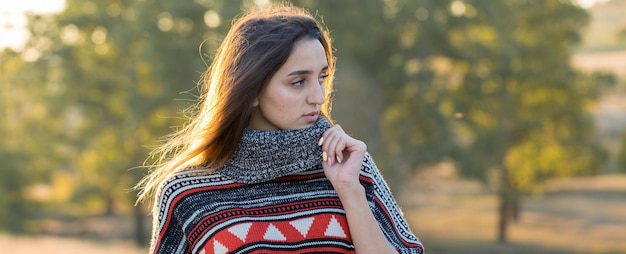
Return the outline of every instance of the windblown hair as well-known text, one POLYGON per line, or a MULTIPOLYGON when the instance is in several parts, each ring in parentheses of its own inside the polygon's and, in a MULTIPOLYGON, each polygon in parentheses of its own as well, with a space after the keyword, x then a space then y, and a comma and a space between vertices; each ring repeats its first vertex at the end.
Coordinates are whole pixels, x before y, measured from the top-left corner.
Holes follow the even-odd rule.
POLYGON ((182 128, 168 136, 166 142, 151 154, 157 158, 157 162, 151 166, 151 172, 135 186, 140 190, 138 201, 152 200, 157 194, 161 185, 174 173, 188 167, 199 166, 206 166, 210 172, 218 169, 225 164, 235 151, 250 120, 254 101, 264 89, 271 78, 289 57, 296 42, 302 39, 315 39, 320 41, 324 49, 328 63, 328 76, 325 82, 324 98, 325 103, 321 106, 321 115, 330 121, 332 81, 335 68, 331 42, 328 31, 311 15, 301 8, 284 6, 249 12, 236 20, 219 47, 213 60, 198 84, 200 88, 200 97, 194 113, 182 128))

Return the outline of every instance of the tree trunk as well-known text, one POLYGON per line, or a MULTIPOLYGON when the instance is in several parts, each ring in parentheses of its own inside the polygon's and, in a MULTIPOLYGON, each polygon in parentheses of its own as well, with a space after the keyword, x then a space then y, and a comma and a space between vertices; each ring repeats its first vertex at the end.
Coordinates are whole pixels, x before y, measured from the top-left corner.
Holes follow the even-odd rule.
MULTIPOLYGON (((513 215, 514 206, 513 189, 509 180, 508 169, 505 162, 508 149, 509 149, 509 134, 510 123, 509 118, 511 110, 510 109, 511 105, 508 99, 509 93, 508 95, 507 79, 503 77, 500 92, 500 111, 498 115, 498 152, 496 156, 497 163, 497 167, 500 171, 500 184, 499 197, 500 201, 498 231, 498 242, 503 243, 507 243, 507 234, 508 224, 513 215)), ((508 76, 504 74, 501 76, 505 77, 508 76)))
POLYGON ((509 222, 510 222, 514 215, 515 205, 515 201, 513 197, 513 192, 508 180, 508 175, 505 168, 501 168, 503 176, 499 193, 499 210, 498 229, 498 242, 503 243, 508 242, 507 234, 509 222))
POLYGON ((149 232, 147 232, 146 228, 145 217, 146 217, 142 209, 140 204, 138 204, 133 206, 133 220, 135 228, 134 237, 136 244, 140 246, 147 246, 149 243, 149 232))
POLYGON ((113 195, 108 194, 105 198, 105 208, 104 215, 109 216, 113 216, 115 212, 114 205, 115 207, 115 199, 111 196, 113 195))
POLYGON ((499 201, 500 203, 499 208, 499 212, 498 217, 499 215, 498 224, 498 242, 502 243, 506 243, 507 242, 507 238, 506 231, 507 233, 508 222, 506 214, 507 214, 508 201, 505 194, 502 191, 499 197, 499 201))
POLYGON ((516 191, 514 189, 513 193, 511 205, 512 207, 511 216, 511 220, 514 222, 518 222, 520 218, 521 206, 520 194, 516 191))

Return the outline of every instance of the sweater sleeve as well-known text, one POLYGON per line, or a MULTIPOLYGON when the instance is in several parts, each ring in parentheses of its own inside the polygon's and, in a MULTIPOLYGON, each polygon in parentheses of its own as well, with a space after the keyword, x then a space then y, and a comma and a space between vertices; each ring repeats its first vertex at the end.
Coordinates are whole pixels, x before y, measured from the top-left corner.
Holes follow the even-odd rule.
POLYGON ((155 201, 153 211, 153 226, 150 253, 154 254, 177 253, 185 252, 187 245, 184 231, 180 220, 176 217, 174 201, 177 195, 177 187, 178 185, 175 180, 166 183, 155 201))
POLYGON ((382 176, 376 166, 370 155, 366 154, 363 164, 361 174, 361 182, 365 187, 367 197, 370 206, 379 225, 390 243, 401 253, 417 253, 422 254, 424 250, 422 245, 418 238, 413 234, 401 210, 382 176))

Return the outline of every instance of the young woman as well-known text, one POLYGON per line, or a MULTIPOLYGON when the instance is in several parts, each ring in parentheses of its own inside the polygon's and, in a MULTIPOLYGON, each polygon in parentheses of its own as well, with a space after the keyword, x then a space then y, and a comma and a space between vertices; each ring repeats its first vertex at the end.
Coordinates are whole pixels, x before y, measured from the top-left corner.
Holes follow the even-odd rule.
POLYGON ((366 150, 364 143, 349 136, 330 120, 330 96, 334 66, 331 42, 327 31, 308 13, 296 7, 277 7, 248 13, 236 21, 222 43, 210 67, 204 75, 201 103, 196 114, 184 128, 172 135, 159 151, 162 160, 139 185, 142 190, 140 200, 155 199, 153 234, 151 249, 152 253, 296 253, 309 252, 351 253, 423 253, 422 245, 409 228, 387 186, 366 150))

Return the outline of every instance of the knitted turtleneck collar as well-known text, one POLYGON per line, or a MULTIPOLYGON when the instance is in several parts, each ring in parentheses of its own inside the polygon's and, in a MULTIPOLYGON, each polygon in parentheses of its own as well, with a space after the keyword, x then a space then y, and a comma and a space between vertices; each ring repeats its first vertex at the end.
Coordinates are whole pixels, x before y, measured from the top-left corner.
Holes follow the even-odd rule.
POLYGON ((241 140, 235 152, 222 168, 217 171, 237 182, 249 184, 264 182, 310 169, 322 163, 322 150, 317 144, 323 133, 330 128, 330 123, 325 119, 321 117, 312 126, 302 129, 290 130, 268 131, 249 129, 245 129, 241 140))

